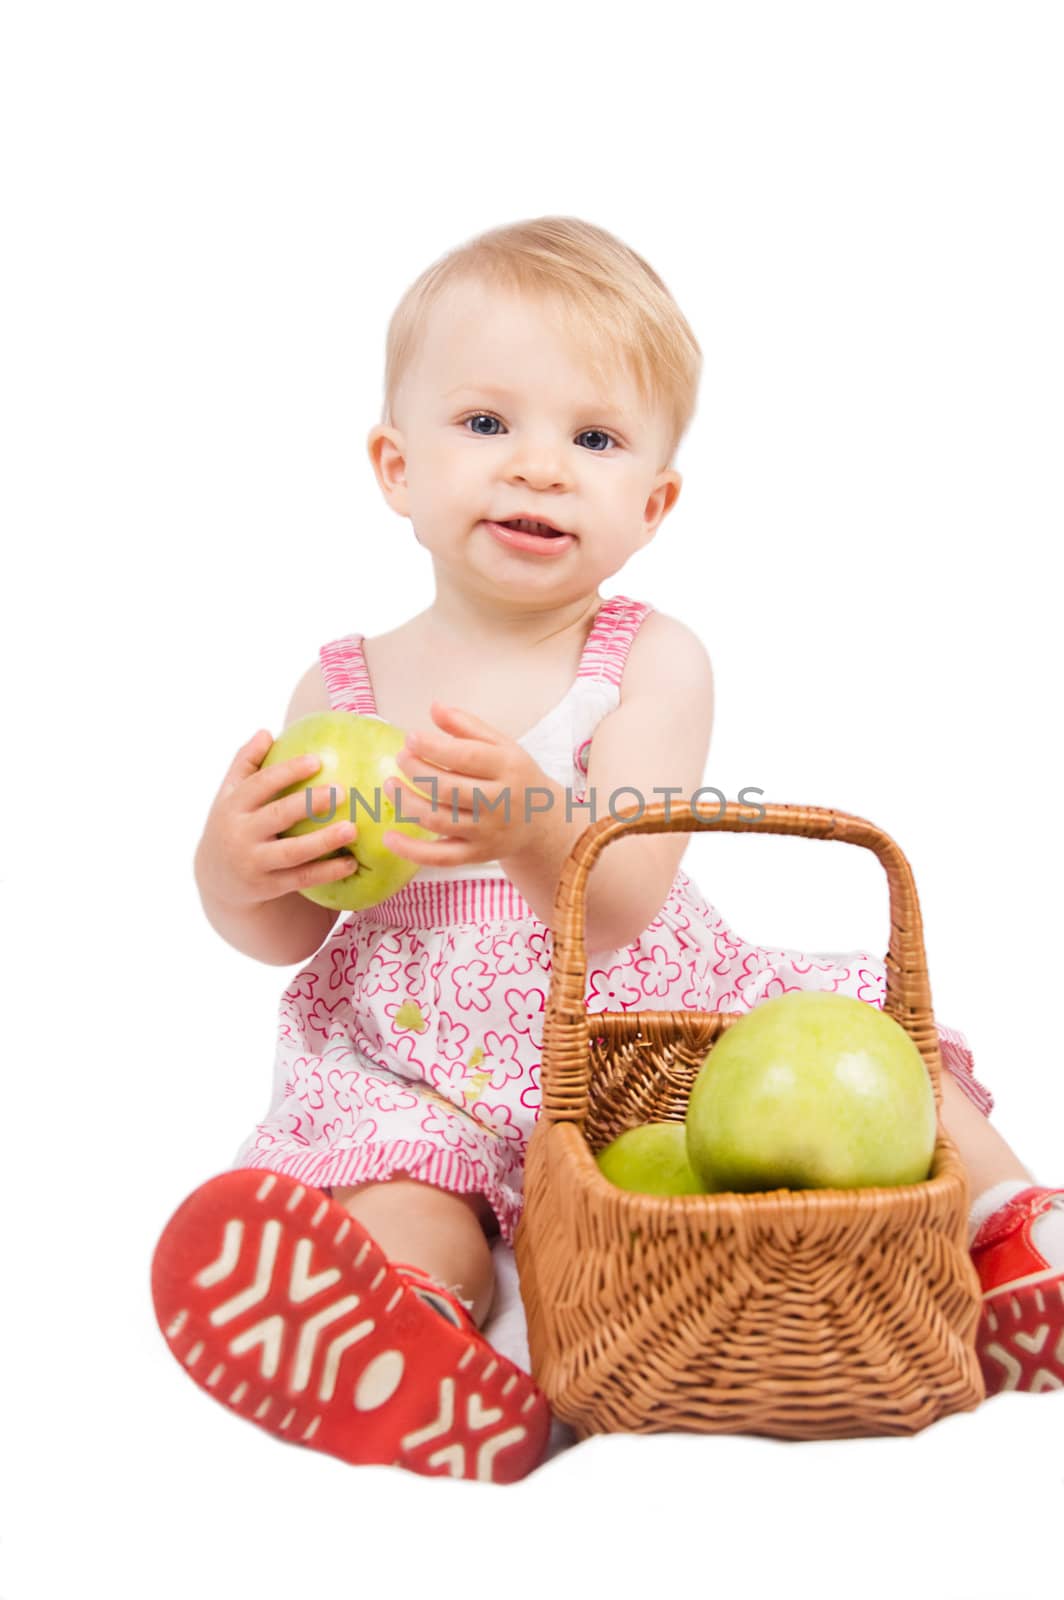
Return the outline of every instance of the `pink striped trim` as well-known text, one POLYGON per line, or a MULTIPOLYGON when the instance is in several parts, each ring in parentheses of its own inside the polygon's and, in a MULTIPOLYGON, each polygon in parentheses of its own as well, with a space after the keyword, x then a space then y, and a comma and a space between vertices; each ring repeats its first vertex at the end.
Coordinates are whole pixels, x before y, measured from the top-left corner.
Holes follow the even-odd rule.
POLYGON ((362 633, 354 633, 321 646, 319 654, 322 670, 331 706, 335 709, 364 715, 378 716, 375 699, 362 648, 362 633))
POLYGON ((524 1202, 514 1191, 484 1176, 484 1164, 464 1154, 426 1140, 409 1141, 397 1140, 364 1145, 354 1149, 279 1154, 269 1147, 242 1152, 240 1167, 261 1168, 283 1173, 311 1187, 332 1188, 368 1181, 383 1181, 400 1172, 419 1180, 456 1193, 484 1195, 497 1217, 504 1240, 510 1244, 524 1202))
POLYGON ((388 899, 359 913, 360 921, 394 927, 413 927, 423 929, 444 928, 459 923, 475 923, 503 920, 537 921, 530 905, 507 878, 466 877, 435 881, 412 880, 388 899))
POLYGON ((950 1073, 964 1094, 985 1116, 989 1116, 994 1104, 993 1094, 975 1077, 973 1055, 962 1032, 936 1023, 943 1069, 950 1073))
POLYGON ((634 636, 644 619, 654 608, 649 604, 635 601, 623 596, 616 596, 605 602, 597 615, 583 651, 577 676, 620 685, 627 656, 634 636))

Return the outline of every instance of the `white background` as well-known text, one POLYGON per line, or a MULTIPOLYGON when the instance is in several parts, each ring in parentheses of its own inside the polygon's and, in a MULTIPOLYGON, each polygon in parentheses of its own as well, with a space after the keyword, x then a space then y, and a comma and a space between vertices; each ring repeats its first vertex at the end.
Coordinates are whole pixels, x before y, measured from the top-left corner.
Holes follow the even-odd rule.
MULTIPOLYGON (((1048 1527, 1063 1507, 1064 1395, 1002 1398, 911 1440, 792 1446, 750 1439, 605 1438, 568 1452, 510 1491, 420 1480, 283 1447, 206 1400, 171 1360, 153 1322, 147 1272, 156 1234, 184 1194, 223 1165, 267 1103, 280 970, 257 966, 216 939, 198 909, 190 861, 207 808, 234 751, 261 725, 279 731, 291 688, 327 638, 387 630, 431 601, 431 567, 376 489, 364 445, 380 404, 385 325, 399 294, 432 258, 483 228, 545 212, 579 215, 613 230, 653 262, 683 307, 706 353, 701 405, 679 457, 684 493, 655 542, 609 585, 695 626, 714 658, 719 712, 705 782, 872 817, 908 854, 921 896, 936 1015, 967 1033, 1002 1129, 1041 1181, 1064 1183, 1059 825, 1061 444, 1064 354, 1060 9, 1050 4, 557 5, 46 4, 7 9, 0 34, 4 595, 4 1296, 2 1600, 79 1595, 524 1593, 562 1584, 615 1595, 697 1584, 722 1594, 1033 1595, 1055 1568, 1048 1527)), ((885 884, 871 855, 820 843, 720 836, 694 839, 684 865, 746 938, 810 949, 886 948, 885 884)))

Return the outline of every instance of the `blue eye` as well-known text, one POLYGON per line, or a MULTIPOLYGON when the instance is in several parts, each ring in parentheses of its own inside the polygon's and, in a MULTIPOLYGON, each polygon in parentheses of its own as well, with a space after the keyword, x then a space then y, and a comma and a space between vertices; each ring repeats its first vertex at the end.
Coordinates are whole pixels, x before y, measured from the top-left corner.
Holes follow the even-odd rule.
MULTIPOLYGON (((481 420, 498 423, 499 419, 488 414, 484 413, 477 413, 465 419, 463 424, 470 422, 477 422, 481 420)), ((495 435, 489 434, 482 435, 490 437, 495 435)), ((480 428, 473 431, 481 432, 480 428)))
MULTIPOLYGON (((466 427, 470 423, 476 424, 482 421, 502 426, 500 419, 489 413, 479 412, 470 415, 462 420, 462 426, 466 427)), ((616 441, 613 436, 601 429, 588 429, 575 436, 579 439, 589 437, 596 438, 616 445, 616 441)), ((498 437, 495 432, 475 427, 472 431, 483 437, 498 437)), ((601 448, 594 446, 591 453, 606 453, 605 447, 601 448)))

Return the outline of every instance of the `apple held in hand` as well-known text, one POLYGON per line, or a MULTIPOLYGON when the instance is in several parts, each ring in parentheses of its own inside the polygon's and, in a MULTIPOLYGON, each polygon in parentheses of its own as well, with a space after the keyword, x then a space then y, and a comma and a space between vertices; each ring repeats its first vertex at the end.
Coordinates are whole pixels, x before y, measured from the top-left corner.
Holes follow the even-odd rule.
POLYGON ((915 1183, 929 1177, 936 1136, 936 1108, 928 1072, 914 1041, 894 1019, 869 1003, 836 994, 802 990, 762 1003, 726 1031, 710 1051, 691 1090, 686 1118, 687 1150, 693 1168, 714 1190, 739 1192, 783 1188, 854 1188, 915 1183))
POLYGON ((344 819, 353 822, 358 833, 346 847, 359 863, 357 873, 340 881, 312 886, 300 892, 314 902, 335 910, 360 910, 381 903, 410 881, 419 869, 418 864, 399 857, 381 842, 389 830, 430 841, 437 836, 415 823, 395 822, 395 806, 383 788, 388 779, 397 776, 405 780, 395 758, 405 741, 404 731, 382 720, 344 711, 323 711, 310 714, 292 723, 274 742, 262 763, 263 767, 313 752, 321 761, 320 771, 282 791, 286 795, 310 787, 336 787, 335 815, 306 816, 286 831, 286 836, 303 835, 344 819))
POLYGON ((633 1192, 671 1196, 706 1193, 706 1186, 692 1169, 688 1160, 684 1123, 658 1122, 635 1127, 622 1134, 596 1156, 597 1163, 604 1176, 617 1187, 633 1192))

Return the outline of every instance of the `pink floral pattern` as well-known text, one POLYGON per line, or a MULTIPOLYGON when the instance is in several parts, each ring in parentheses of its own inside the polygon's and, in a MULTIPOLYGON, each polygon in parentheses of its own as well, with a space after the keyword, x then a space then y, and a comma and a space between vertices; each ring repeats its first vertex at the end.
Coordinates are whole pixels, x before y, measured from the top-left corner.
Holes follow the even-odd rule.
MULTIPOLYGON (((403 891, 373 919, 367 913, 344 915, 311 961, 288 981, 279 1006, 273 1105, 238 1153, 234 1165, 270 1167, 322 1187, 381 1180, 401 1171, 456 1192, 484 1194, 495 1212, 505 1241, 510 1243, 521 1211, 525 1149, 541 1106, 542 1044, 551 965, 552 931, 532 916, 479 916, 476 894, 462 897, 465 913, 434 917, 403 914, 403 891)), ((839 992, 882 1007, 886 976, 883 960, 861 951, 837 958, 756 946, 731 929, 681 869, 658 916, 628 949, 591 954, 584 996, 588 1013, 652 1010, 747 1011, 766 999, 803 988, 839 992)), ((619 683, 624 656, 647 607, 619 597, 602 607, 585 654, 589 681, 619 683)), ((372 692, 363 662, 323 650, 333 703, 343 709, 372 709, 372 692)), ((989 1111, 992 1097, 976 1079, 963 1034, 941 1027, 943 1064, 981 1111, 989 1111)), ((590 745, 585 727, 572 743, 573 792, 581 791, 590 745)))

